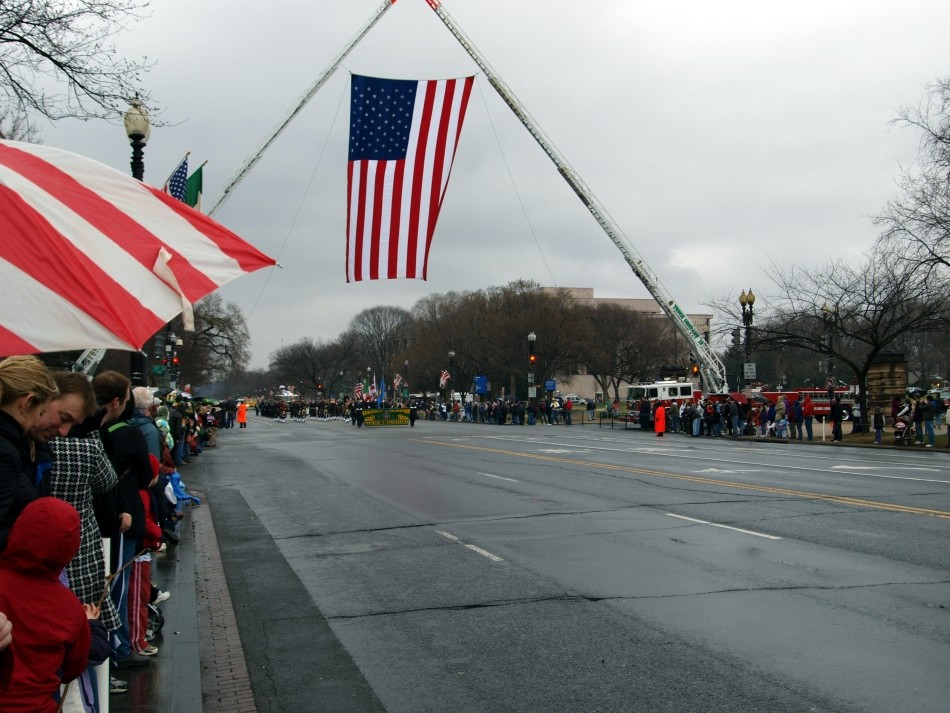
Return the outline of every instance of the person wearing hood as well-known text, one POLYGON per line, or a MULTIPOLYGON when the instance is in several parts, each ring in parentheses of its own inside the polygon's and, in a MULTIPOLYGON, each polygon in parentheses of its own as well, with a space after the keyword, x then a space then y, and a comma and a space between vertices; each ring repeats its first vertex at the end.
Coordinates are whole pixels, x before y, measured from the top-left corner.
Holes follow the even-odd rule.
POLYGON ((14 626, 13 643, 5 654, 12 655, 12 675, 0 693, 0 706, 5 712, 54 713, 58 708, 56 697, 61 684, 75 680, 87 667, 94 637, 103 656, 108 656, 108 644, 104 628, 96 619, 95 607, 81 604, 75 594, 65 587, 60 578, 63 569, 76 553, 80 544, 80 516, 73 506, 56 498, 44 497, 27 504, 11 529, 6 549, 0 556, 0 610, 5 612, 14 626))

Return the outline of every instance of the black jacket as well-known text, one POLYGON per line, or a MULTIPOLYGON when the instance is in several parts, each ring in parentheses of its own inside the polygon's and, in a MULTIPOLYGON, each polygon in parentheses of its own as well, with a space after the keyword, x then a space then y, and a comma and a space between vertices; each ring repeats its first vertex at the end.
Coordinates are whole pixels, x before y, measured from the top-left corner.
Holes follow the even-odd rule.
POLYGON ((26 437, 19 423, 4 411, 0 411, 0 552, 5 549, 9 533, 13 523, 27 504, 38 497, 34 488, 29 475, 33 470, 26 437))

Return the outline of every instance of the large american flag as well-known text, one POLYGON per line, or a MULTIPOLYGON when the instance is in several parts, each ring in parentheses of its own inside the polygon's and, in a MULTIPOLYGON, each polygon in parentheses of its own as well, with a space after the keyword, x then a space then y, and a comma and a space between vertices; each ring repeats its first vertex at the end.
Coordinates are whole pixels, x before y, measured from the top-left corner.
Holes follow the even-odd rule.
POLYGON ((354 394, 357 399, 361 399, 363 392, 363 383, 360 381, 355 384, 354 389, 354 394))
POLYGON ((437 218, 445 193, 474 78, 424 81, 384 79, 353 75, 351 85, 351 117, 348 172, 348 203, 346 268, 348 282, 367 279, 426 278, 428 256, 437 218))
POLYGON ((450 373, 446 370, 442 370, 440 374, 440 388, 444 388, 447 384, 450 378, 450 373))
POLYGON ((180 201, 185 202, 188 167, 188 157, 186 156, 169 179, 163 188, 164 191, 180 201))

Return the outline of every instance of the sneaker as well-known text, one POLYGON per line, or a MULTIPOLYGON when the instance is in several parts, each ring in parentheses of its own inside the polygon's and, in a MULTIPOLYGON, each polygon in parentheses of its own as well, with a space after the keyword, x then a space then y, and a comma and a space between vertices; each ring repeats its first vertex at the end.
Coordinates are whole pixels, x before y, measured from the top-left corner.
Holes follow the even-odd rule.
POLYGON ((160 591, 155 598, 153 602, 154 604, 158 604, 163 602, 169 599, 171 595, 169 591, 160 591))
POLYGON ((153 645, 149 645, 138 652, 140 655, 149 657, 157 655, 159 653, 159 649, 153 645))
POLYGON ((128 683, 114 677, 110 677, 110 694, 124 694, 128 692, 128 683))
POLYGON ((151 629, 147 629, 145 635, 144 639, 145 637, 146 642, 150 642, 154 639, 155 635, 155 632, 151 629))
POLYGON ((148 656, 144 656, 134 652, 133 652, 123 659, 119 659, 114 661, 116 669, 134 668, 135 667, 148 666, 151 660, 148 656))
POLYGON ((926 444, 926 447, 929 448, 933 447, 933 445, 931 444, 926 444))

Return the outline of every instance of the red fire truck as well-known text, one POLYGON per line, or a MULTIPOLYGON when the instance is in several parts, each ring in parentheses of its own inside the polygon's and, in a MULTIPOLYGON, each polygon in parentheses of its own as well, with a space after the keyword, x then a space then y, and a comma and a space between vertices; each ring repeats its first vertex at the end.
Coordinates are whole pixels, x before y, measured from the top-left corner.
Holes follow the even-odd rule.
MULTIPOLYGON (((814 415, 817 421, 824 421, 830 414, 830 410, 833 397, 829 395, 829 389, 800 388, 781 391, 764 391, 757 389, 752 390, 752 400, 768 399, 771 403, 777 403, 780 396, 784 395, 790 405, 800 397, 804 401, 805 397, 810 397, 814 408, 814 415)), ((850 420, 854 409, 858 401, 858 395, 849 387, 833 388, 833 396, 841 396, 841 403, 844 409, 843 420, 850 420)))

